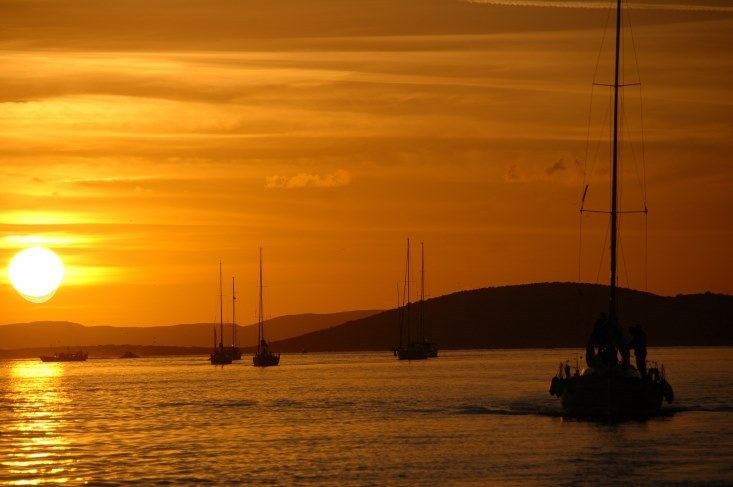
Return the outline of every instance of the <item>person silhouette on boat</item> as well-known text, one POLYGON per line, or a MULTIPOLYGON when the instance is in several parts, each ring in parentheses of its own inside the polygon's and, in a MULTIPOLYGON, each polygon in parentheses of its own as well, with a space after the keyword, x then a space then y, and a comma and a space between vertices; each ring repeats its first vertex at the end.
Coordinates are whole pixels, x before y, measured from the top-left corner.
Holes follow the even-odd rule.
POLYGON ((647 338, 646 334, 642 329, 640 324, 636 324, 628 329, 632 337, 628 345, 629 349, 633 349, 635 354, 637 368, 642 377, 646 378, 647 374, 646 369, 647 343, 647 338))
POLYGON ((269 353, 269 346, 268 342, 264 339, 262 339, 261 342, 261 349, 263 353, 269 353))
POLYGON ((594 327, 586 347, 586 362, 589 367, 597 367, 605 362, 604 357, 606 356, 609 343, 608 338, 607 322, 605 312, 601 312, 599 319, 595 322, 594 327))
POLYGON ((612 313, 607 325, 609 341, 614 346, 614 352, 613 365, 618 365, 618 360, 616 356, 617 351, 621 356, 622 367, 630 367, 630 352, 620 326, 613 313, 612 313))

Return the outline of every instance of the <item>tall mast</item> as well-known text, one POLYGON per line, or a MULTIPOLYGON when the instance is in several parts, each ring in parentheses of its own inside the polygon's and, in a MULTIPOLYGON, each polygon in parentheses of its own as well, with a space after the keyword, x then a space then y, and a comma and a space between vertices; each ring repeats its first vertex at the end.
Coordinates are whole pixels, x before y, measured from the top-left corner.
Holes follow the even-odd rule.
POLYGON ((421 279, 420 302, 420 341, 423 342, 425 341, 425 334, 424 311, 424 302, 425 294, 424 296, 425 281, 424 258, 424 242, 421 242, 421 279))
POLYGON ((399 283, 397 283, 397 309, 396 307, 399 323, 399 349, 402 349, 403 345, 403 333, 404 335, 403 328, 403 308, 402 303, 400 298, 400 294, 399 283))
POLYGON ((407 242, 407 250, 406 273, 406 316, 407 338, 408 348, 411 344, 410 315, 410 240, 408 237, 407 242))
POLYGON ((617 306, 616 294, 617 274, 618 208, 618 127, 619 83, 619 65, 621 21, 621 0, 617 0, 616 36, 615 53, 614 107, 613 128, 612 167, 611 215, 610 290, 610 304, 609 317, 611 322, 616 322, 617 306))
POLYGON ((232 277, 232 346, 235 347, 237 346, 236 335, 236 307, 235 284, 235 279, 236 278, 232 277))
POLYGON ((262 261, 262 249, 260 246, 259 252, 260 256, 259 261, 259 305, 258 328, 258 341, 257 345, 258 353, 260 350, 261 342, 264 338, 263 298, 262 261))
POLYGON ((219 345, 220 349, 223 349, 223 299, 222 276, 222 263, 220 259, 220 274, 219 278, 220 290, 220 333, 219 340, 220 338, 219 345))

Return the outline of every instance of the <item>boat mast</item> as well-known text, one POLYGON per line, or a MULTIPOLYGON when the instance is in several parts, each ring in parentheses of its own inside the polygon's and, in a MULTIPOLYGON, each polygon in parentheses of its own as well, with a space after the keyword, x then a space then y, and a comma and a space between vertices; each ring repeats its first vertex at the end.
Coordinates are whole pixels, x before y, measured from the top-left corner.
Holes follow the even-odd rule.
POLYGON ((223 349, 223 299, 222 276, 222 263, 220 259, 220 277, 219 281, 220 287, 220 333, 220 339, 219 346, 222 351, 223 349))
POLYGON ((263 309, 263 305, 262 262, 262 248, 260 247, 259 251, 260 255, 259 264, 259 303, 258 326, 258 335, 257 350, 259 354, 261 347, 261 343, 264 338, 264 326, 263 309))
POLYGON ((400 298, 400 294, 399 283, 397 283, 397 305, 396 309, 398 313, 397 314, 399 322, 399 344, 398 348, 401 349, 403 348, 403 333, 404 335, 403 328, 403 304, 400 298))
POLYGON ((235 284, 235 279, 236 278, 232 277, 232 346, 235 347, 237 346, 236 335, 236 307, 235 284))
POLYGON ((420 341, 423 342, 425 341, 425 334, 424 311, 424 290, 425 280, 424 273, 425 275, 424 266, 424 242, 421 242, 421 279, 420 302, 420 318, 419 322, 420 330, 420 341))
POLYGON ((407 342, 408 348, 412 343, 411 339, 410 326, 410 240, 408 237, 407 242, 407 249, 406 272, 406 318, 407 338, 407 342))
POLYGON ((610 287, 610 303, 609 318, 612 323, 615 323, 617 319, 617 299, 616 295, 617 275, 617 251, 618 231, 617 227, 618 221, 618 127, 619 83, 619 64, 621 21, 621 0, 617 0, 616 36, 615 53, 615 64, 614 97, 613 139, 612 154, 612 180, 611 203, 611 234, 610 287))

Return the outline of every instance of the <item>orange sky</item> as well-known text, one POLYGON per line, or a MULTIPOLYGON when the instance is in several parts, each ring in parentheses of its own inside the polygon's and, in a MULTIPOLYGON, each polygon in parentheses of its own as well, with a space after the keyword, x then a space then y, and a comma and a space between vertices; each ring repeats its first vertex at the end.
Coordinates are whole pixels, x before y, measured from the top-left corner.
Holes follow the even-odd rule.
MULTIPOLYGON (((583 167, 593 171, 589 206, 605 206, 606 146, 594 142, 585 157, 590 102, 593 138, 603 135, 601 123, 608 109, 606 91, 591 86, 608 12, 595 6, 610 2, 405 0, 220 1, 180 0, 83 2, 79 0, 0 0, 0 173, 0 261, 6 262, 20 249, 38 241, 55 250, 68 266, 65 282, 51 301, 40 305, 23 301, 3 274, 0 278, 0 323, 53 319, 95 324, 142 325, 217 320, 218 261, 223 260, 225 279, 238 276, 240 321, 255 321, 258 245, 265 248, 266 315, 393 307, 403 270, 405 237, 426 244, 428 296, 492 285, 578 280, 579 204, 583 167)), ((641 202, 637 173, 645 171, 648 206, 648 273, 644 264, 644 220, 634 216, 623 221, 621 285, 663 294, 711 291, 733 294, 733 178, 731 128, 733 124, 733 9, 723 0, 643 2, 630 11, 643 89, 645 164, 641 167, 638 88, 628 88, 627 130, 625 206, 636 208, 641 202)), ((580 280, 606 283, 608 271, 601 259, 607 220, 592 215, 585 219, 580 280)), ((596 82, 610 82, 607 63, 595 75, 596 82)))

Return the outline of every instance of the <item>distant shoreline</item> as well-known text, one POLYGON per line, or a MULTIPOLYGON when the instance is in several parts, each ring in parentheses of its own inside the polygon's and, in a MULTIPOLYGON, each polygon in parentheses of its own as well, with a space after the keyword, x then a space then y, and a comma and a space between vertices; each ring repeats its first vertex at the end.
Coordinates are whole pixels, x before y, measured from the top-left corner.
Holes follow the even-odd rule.
MULTIPOLYGON (((188 357, 195 356, 205 357, 211 353, 211 348, 201 347, 174 347, 152 346, 114 345, 106 345, 102 346, 73 347, 58 347, 38 349, 6 350, 0 350, 0 361, 37 359, 43 355, 51 355, 57 352, 64 352, 82 350, 89 352, 89 360, 102 359, 118 359, 124 352, 129 351, 137 354, 142 358, 188 357)), ((492 348, 468 348, 442 349, 443 352, 526 351, 585 351, 581 348, 577 347, 496 347, 492 348)), ((345 355, 372 354, 379 354, 392 355, 392 350, 332 350, 328 351, 290 352, 282 352, 282 355, 337 354, 345 355)), ((732 349, 733 345, 671 345, 648 347, 652 350, 657 349, 732 349)), ((254 348, 244 348, 243 353, 248 354, 253 353, 254 348)))

